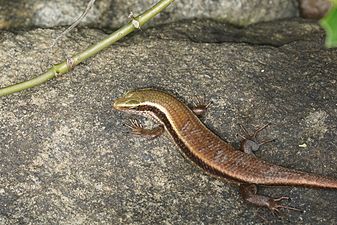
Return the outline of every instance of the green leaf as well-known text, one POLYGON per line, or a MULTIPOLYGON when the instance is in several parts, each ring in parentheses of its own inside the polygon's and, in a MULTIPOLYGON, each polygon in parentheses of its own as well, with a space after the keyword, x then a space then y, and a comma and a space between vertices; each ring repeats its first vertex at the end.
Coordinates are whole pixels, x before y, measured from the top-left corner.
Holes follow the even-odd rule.
POLYGON ((328 13, 320 22, 321 26, 325 29, 326 33, 326 39, 325 44, 327 48, 337 47, 337 6, 334 6, 334 7, 330 9, 328 13))

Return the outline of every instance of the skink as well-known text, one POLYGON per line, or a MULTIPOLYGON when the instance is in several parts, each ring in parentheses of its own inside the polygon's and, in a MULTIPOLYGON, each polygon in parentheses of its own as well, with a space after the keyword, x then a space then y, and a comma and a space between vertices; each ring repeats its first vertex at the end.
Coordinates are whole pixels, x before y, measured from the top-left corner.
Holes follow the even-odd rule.
MULTIPOLYGON (((255 205, 268 207, 273 212, 278 212, 280 208, 296 209, 278 203, 283 197, 276 199, 257 194, 257 185, 298 186, 337 189, 337 179, 330 178, 305 172, 294 170, 268 163, 258 158, 251 152, 251 148, 259 144, 248 139, 241 143, 243 147, 242 151, 236 149, 220 138, 206 127, 192 110, 172 95, 164 92, 152 89, 139 89, 141 90, 130 91, 123 97, 115 99, 113 106, 114 109, 152 117, 161 124, 160 126, 151 130, 144 128, 138 122, 134 122, 131 126, 134 132, 140 134, 158 136, 165 130, 167 131, 184 154, 197 165, 207 172, 221 178, 229 178, 243 184, 240 187, 240 192, 245 200, 255 205)), ((253 139, 256 137, 249 137, 253 139)))

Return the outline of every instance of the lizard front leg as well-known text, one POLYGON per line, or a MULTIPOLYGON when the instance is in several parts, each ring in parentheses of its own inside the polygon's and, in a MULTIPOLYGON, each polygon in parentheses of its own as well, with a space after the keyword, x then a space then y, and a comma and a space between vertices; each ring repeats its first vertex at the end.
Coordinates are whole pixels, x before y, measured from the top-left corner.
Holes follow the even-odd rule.
POLYGON ((202 97, 197 96, 196 98, 195 96, 195 101, 193 101, 193 106, 189 108, 195 113, 193 114, 198 115, 196 116, 201 117, 206 113, 208 109, 211 104, 211 101, 208 102, 206 101, 204 96, 202 97))
POLYGON ((154 139, 162 135, 165 131, 165 129, 163 125, 159 125, 156 127, 150 129, 148 128, 144 128, 144 127, 138 120, 132 119, 134 120, 129 120, 129 123, 125 125, 130 128, 132 133, 136 135, 144 136, 150 138, 150 139, 154 139))

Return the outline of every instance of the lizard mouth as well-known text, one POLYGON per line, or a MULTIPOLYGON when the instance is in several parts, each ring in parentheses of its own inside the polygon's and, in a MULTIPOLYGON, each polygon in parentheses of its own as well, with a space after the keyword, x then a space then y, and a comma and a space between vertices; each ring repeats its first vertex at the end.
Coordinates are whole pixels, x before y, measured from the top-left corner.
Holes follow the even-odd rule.
POLYGON ((116 110, 125 110, 129 107, 127 107, 123 104, 125 101, 125 99, 123 98, 118 98, 113 101, 113 105, 112 108, 116 110))

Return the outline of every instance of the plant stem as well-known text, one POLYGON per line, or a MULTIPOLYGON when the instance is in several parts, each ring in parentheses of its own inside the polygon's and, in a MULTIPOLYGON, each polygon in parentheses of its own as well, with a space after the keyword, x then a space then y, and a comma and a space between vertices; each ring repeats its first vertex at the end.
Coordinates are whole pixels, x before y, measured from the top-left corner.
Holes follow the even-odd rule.
MULTIPOLYGON (((68 72, 75 66, 92 56, 96 55, 96 54, 127 35, 137 29, 131 21, 101 41, 91 46, 84 51, 75 55, 69 59, 59 64, 55 65, 46 72, 30 80, 26 81, 6 87, 0 89, 0 97, 24 90, 41 84, 57 76, 62 75, 68 72)), ((137 20, 140 26, 142 26, 148 22, 151 19, 162 11, 171 4, 175 0, 161 0, 155 5, 137 17, 133 18, 133 20, 137 20)))

